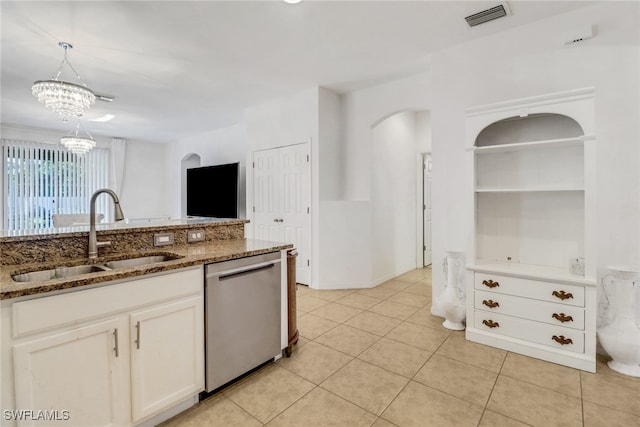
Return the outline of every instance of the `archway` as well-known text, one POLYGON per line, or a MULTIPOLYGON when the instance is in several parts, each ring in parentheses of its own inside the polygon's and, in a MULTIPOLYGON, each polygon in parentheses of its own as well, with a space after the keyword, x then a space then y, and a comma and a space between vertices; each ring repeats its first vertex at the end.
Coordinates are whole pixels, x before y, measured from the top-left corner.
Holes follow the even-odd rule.
POLYGON ((431 131, 430 112, 426 110, 412 110, 408 109, 388 115, 372 124, 371 175, 372 223, 374 231, 372 254, 373 275, 374 279, 394 276, 424 265, 425 247, 429 243, 430 230, 425 231, 425 203, 424 172, 425 156, 431 154, 431 131))

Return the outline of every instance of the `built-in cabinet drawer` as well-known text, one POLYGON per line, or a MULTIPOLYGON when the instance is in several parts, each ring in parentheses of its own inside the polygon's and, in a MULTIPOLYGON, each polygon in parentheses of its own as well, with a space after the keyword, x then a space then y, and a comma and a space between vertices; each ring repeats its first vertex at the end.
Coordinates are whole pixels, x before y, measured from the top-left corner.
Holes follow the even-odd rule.
POLYGON ((560 284, 549 282, 517 278, 491 274, 481 273, 475 273, 474 285, 475 289, 479 290, 490 291, 495 293, 511 295, 551 302, 564 304, 581 307, 584 307, 584 288, 579 286, 560 284))
POLYGON ((584 353, 584 332, 569 328, 558 326, 554 326, 526 319, 478 310, 475 310, 473 322, 474 328, 485 331, 543 345, 577 353, 584 353))
POLYGON ((568 305, 548 302, 542 302, 537 300, 502 294, 477 290, 475 293, 475 300, 474 305, 476 310, 480 310, 528 319, 540 322, 567 327, 580 330, 584 330, 584 309, 568 305))

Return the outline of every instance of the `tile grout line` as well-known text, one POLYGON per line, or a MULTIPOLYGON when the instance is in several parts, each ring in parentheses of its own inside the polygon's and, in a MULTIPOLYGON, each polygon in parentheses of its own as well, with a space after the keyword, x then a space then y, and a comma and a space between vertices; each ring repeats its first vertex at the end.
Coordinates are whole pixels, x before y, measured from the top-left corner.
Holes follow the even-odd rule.
MULTIPOLYGON (((493 384, 491 390, 483 407, 483 410, 479 421, 478 422, 478 426, 479 426, 487 410, 490 401, 494 391, 495 387, 500 376, 505 363, 508 356, 509 352, 506 352, 505 356, 502 361, 500 368, 497 374, 493 384)), ((503 415, 504 417, 504 414, 500 414, 503 415)))
MULTIPOLYGON (((428 362, 432 358, 435 353, 444 343, 448 337, 448 335, 433 353, 429 356, 421 365, 413 376, 409 380, 389 403, 385 407, 382 411, 379 417, 384 419, 385 421, 389 421, 382 417, 382 414, 390 407, 403 392, 409 384, 413 381, 419 384, 424 385, 424 384, 414 380, 415 377, 418 373, 428 362)), ((392 424, 394 423, 389 422, 392 424)))

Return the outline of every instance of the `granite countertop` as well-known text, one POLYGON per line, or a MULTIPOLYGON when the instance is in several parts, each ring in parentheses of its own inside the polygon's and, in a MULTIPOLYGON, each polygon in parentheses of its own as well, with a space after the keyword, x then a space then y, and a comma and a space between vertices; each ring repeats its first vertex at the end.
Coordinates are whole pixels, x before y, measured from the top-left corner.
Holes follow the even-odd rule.
POLYGON ((235 239, 193 244, 168 248, 119 254, 90 260, 86 258, 74 259, 49 263, 38 263, 0 266, 0 300, 45 293, 58 290, 86 286, 108 281, 125 279, 187 267, 240 258, 292 248, 294 245, 251 239, 235 239), (149 255, 162 255, 180 256, 179 258, 148 265, 144 265, 130 268, 124 268, 101 272, 94 272, 67 278, 58 278, 40 281, 22 282, 15 282, 10 276, 32 271, 45 270, 61 266, 70 266, 89 264, 100 264, 105 262, 149 255))

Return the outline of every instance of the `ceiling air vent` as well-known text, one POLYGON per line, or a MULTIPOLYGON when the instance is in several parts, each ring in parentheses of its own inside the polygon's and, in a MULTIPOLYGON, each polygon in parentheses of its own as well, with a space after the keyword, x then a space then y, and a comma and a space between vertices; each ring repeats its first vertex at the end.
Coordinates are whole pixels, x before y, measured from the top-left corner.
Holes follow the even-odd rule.
POLYGON ((510 11, 506 3, 501 3, 501 4, 486 10, 464 17, 470 27, 473 27, 483 23, 503 17, 509 15, 510 11))

